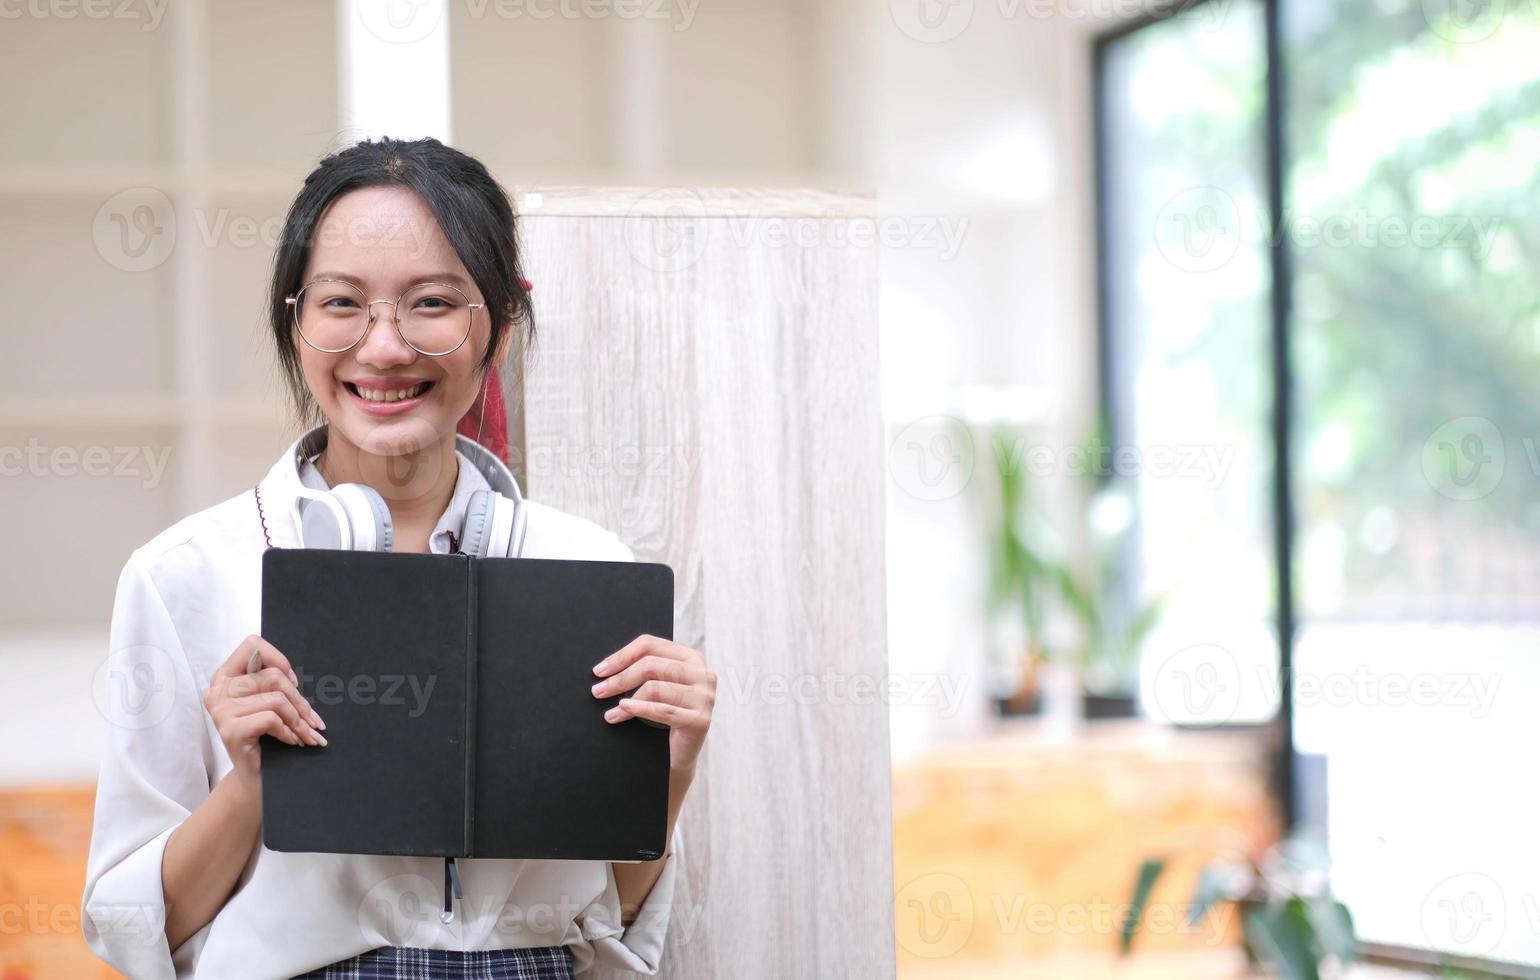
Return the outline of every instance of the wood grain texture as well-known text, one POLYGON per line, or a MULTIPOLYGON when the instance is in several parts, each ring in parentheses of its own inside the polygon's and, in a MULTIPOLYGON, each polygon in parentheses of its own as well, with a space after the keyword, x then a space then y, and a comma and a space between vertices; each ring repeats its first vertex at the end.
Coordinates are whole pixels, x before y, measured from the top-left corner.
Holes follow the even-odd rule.
POLYGON ((682 814, 686 858, 661 974, 670 977, 888 977, 895 969, 883 551, 883 451, 878 384, 876 250, 851 244, 842 222, 870 205, 857 198, 825 210, 828 195, 715 195, 739 223, 678 213, 637 214, 621 190, 579 217, 525 212, 523 234, 540 327, 524 382, 524 471, 530 497, 590 518, 618 532, 642 560, 666 561, 676 569, 676 639, 701 650, 719 675, 718 700, 701 770, 682 814))

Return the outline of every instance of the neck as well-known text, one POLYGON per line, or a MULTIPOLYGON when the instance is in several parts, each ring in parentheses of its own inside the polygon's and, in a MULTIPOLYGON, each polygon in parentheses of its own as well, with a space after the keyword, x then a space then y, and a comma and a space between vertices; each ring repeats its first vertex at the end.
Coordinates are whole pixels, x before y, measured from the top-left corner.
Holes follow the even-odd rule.
POLYGON ((387 504, 398 539, 421 536, 424 540, 448 506, 458 477, 456 442, 453 434, 423 448, 401 453, 381 453, 371 452, 350 442, 333 427, 329 427, 327 445, 314 463, 330 488, 348 482, 368 485, 378 492, 387 504))

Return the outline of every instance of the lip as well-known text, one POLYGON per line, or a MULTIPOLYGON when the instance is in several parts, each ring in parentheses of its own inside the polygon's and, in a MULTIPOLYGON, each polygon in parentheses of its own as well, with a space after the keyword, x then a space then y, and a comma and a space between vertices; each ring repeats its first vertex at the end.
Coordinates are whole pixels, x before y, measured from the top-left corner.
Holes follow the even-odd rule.
MULTIPOLYGON (((372 417, 391 417, 409 412, 423 403, 433 388, 415 397, 391 402, 372 402, 353 392, 345 383, 343 387, 347 398, 362 412, 372 417)), ((396 383, 396 379, 374 379, 367 382, 350 382, 364 387, 379 390, 393 390, 412 386, 428 379, 412 380, 407 378, 404 383, 396 383)))

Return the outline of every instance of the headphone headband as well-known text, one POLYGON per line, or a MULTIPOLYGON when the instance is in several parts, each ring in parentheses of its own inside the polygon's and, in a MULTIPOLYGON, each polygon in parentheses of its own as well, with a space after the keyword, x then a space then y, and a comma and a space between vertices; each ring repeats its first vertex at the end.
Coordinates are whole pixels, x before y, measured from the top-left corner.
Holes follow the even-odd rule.
MULTIPOLYGON (((284 464, 294 485, 290 513, 302 546, 392 551, 392 532, 389 508, 377 490, 365 484, 343 484, 321 492, 304 486, 299 473, 299 461, 326 449, 330 430, 324 423, 305 432, 290 447, 284 464)), ((529 518, 520 487, 504 463, 485 447, 457 432, 455 449, 484 477, 489 489, 480 489, 470 494, 461 523, 457 549, 479 557, 521 557, 529 518)))

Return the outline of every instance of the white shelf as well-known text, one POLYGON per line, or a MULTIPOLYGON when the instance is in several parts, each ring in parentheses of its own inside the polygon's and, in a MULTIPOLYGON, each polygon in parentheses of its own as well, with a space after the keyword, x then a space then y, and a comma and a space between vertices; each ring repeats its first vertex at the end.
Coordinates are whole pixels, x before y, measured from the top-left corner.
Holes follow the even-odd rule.
POLYGON ((36 429, 82 427, 118 429, 151 427, 184 428, 192 426, 195 418, 202 424, 261 428, 285 421, 284 409, 263 404, 255 398, 202 401, 170 395, 138 395, 100 398, 61 397, 31 397, 0 399, 0 426, 36 429))
POLYGON ((276 171, 211 169, 204 180, 171 166, 12 167, 0 167, 0 198, 107 198, 124 190, 139 187, 154 187, 175 198, 191 189, 206 190, 217 198, 250 197, 288 201, 302 187, 304 176, 276 171))

